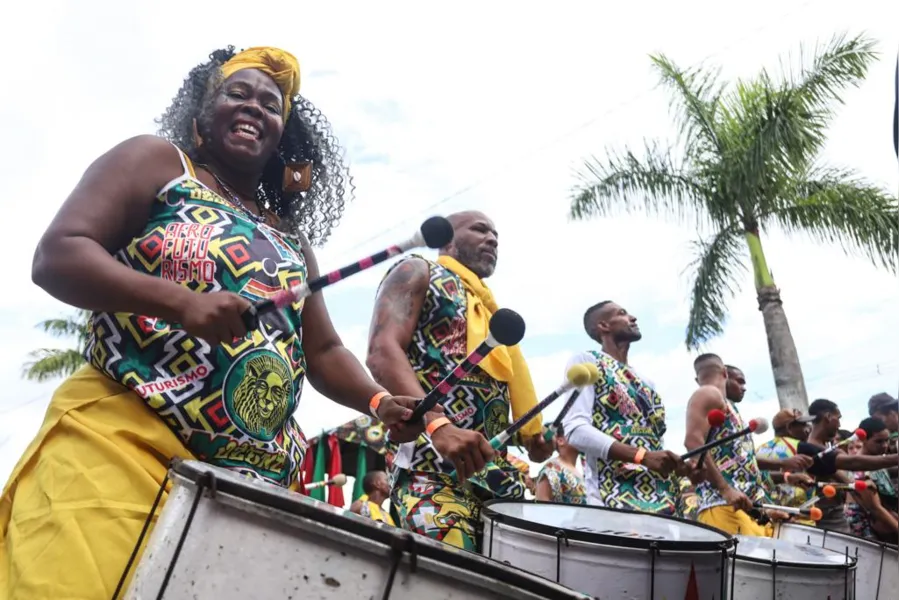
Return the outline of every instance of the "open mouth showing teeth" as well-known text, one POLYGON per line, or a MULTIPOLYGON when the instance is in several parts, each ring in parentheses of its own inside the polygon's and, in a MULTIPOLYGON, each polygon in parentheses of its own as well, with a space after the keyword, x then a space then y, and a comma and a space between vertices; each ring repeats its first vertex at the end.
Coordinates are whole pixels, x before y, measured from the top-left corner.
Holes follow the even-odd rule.
POLYGON ((256 140, 260 138, 261 133, 259 129, 251 125, 244 123, 238 123, 232 128, 232 132, 239 136, 247 139, 256 140))

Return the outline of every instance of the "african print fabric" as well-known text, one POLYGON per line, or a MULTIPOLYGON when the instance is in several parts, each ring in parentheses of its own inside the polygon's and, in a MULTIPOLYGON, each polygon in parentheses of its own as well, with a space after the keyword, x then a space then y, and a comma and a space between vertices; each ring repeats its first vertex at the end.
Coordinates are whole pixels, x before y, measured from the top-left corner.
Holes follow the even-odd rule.
MULTIPOLYGON (((664 404, 650 383, 640 377, 628 366, 602 352, 590 351, 601 376, 594 386, 593 426, 624 444, 652 451, 663 451, 662 439, 666 429, 664 404)), ((676 499, 678 490, 673 479, 663 477, 641 465, 597 458, 592 464, 586 463, 585 477, 596 483, 599 504, 610 508, 627 509, 666 515, 675 515, 677 511, 676 499)))
POLYGON ((677 516, 685 519, 696 520, 698 512, 699 500, 692 483, 688 478, 684 477, 679 480, 678 488, 680 492, 677 498, 677 516))
MULTIPOLYGON (((811 497, 805 487, 784 483, 774 484, 768 471, 761 471, 765 487, 769 490, 772 501, 777 505, 789 507, 798 507, 807 502, 811 497)), ((799 440, 790 437, 780 436, 775 437, 757 448, 756 454, 758 458, 784 460, 788 459, 796 455, 799 440)), ((814 521, 798 521, 807 524, 814 524, 814 521)))
MULTIPOLYGON (((429 269, 429 285, 407 355, 420 383, 426 392, 430 391, 467 357, 467 328, 466 324, 467 296, 461 280, 452 272, 440 265, 417 256, 410 256, 407 260, 425 260, 429 269)), ((482 433, 488 439, 499 433, 509 425, 510 403, 508 384, 493 379, 476 366, 471 374, 452 390, 451 396, 442 401, 446 416, 457 427, 482 433)), ((500 451, 494 460, 495 466, 475 475, 471 481, 497 497, 522 499, 526 490, 522 474, 505 460, 505 451, 500 451)), ((401 469, 434 473, 451 473, 454 469, 451 463, 442 459, 425 434, 415 441, 401 444, 394 461, 394 471, 401 469)))
POLYGON ((535 481, 538 487, 542 479, 546 479, 551 489, 551 501, 560 503, 586 505, 586 491, 583 477, 576 471, 564 465, 558 458, 554 457, 544 464, 537 476, 535 481))
MULTIPOLYGON (((750 435, 744 435, 729 443, 725 443, 710 450, 704 460, 713 460, 724 479, 729 485, 742 492, 753 502, 769 502, 764 489, 760 484, 760 474, 757 463, 755 446, 750 435)), ((712 437, 712 442, 742 430, 745 426, 737 408, 732 403, 727 402, 726 419, 712 437)), ((700 502, 699 512, 717 506, 728 504, 709 481, 702 481, 696 487, 700 502)))
MULTIPOLYGON (((213 346, 160 319, 125 313, 97 313, 92 316, 86 359, 105 374, 136 392, 200 460, 287 487, 295 482, 304 451, 301 430, 292 417, 300 400, 306 365, 302 348, 301 303, 260 315, 260 326, 243 338, 213 346)), ((239 210, 197 180, 189 161, 184 161, 185 173, 160 191, 143 232, 115 255, 117 260, 138 272, 172 281, 199 293, 230 291, 253 301, 264 300, 284 288, 301 283, 306 279, 306 265, 299 245, 275 229, 249 220, 239 210)))
POLYGON ((391 501, 397 513, 399 527, 461 549, 477 552, 479 534, 482 499, 447 475, 439 473, 415 472, 400 470, 392 491, 391 501))

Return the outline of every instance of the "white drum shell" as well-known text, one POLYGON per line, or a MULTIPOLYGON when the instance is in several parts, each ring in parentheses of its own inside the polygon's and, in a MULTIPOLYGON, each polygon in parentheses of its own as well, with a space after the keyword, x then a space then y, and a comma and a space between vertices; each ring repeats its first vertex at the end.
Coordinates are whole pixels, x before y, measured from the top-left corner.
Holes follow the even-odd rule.
MULTIPOLYGON (((559 538, 520 527, 497 515, 492 516, 489 510, 481 512, 484 523, 482 551, 486 556, 536 574, 583 593, 603 599, 651 600, 653 589, 656 598, 684 598, 693 567, 700 600, 721 599, 722 584, 729 586, 727 573, 729 556, 733 553, 733 542, 722 534, 725 551, 712 542, 708 551, 657 550, 654 558, 652 550, 572 539, 560 542, 559 538)), ((597 507, 589 507, 605 527, 615 528, 615 520, 621 513, 597 507)), ((684 527, 699 527, 693 523, 682 521, 684 527)))
POLYGON ((809 544, 842 553, 848 552, 850 556, 857 558, 856 595, 859 600, 894 600, 899 597, 899 550, 895 547, 886 545, 849 535, 800 524, 786 523, 778 527, 778 538, 801 544, 809 544))
MULTIPOLYGON (((746 557, 744 541, 738 537, 737 549, 733 564, 733 600, 855 600, 856 567, 853 559, 849 559, 850 567, 836 565, 832 568, 815 567, 783 561, 767 561, 755 559, 751 560, 746 557)), ((858 600, 864 600, 863 596, 858 596, 858 600)))
MULTIPOLYGON (((389 596, 389 600, 538 599, 552 597, 561 600, 584 600, 584 596, 533 576, 490 561, 474 553, 457 550, 426 538, 384 525, 267 484, 245 480, 228 471, 190 461, 191 469, 213 472, 218 480, 232 481, 274 497, 305 506, 297 514, 245 499, 241 494, 223 493, 220 486, 212 498, 205 489, 163 598, 174 600, 189 599, 244 600, 248 598, 315 599, 328 600, 382 598, 393 557, 387 539, 398 541, 411 536, 422 553, 417 556, 415 572, 411 571, 408 553, 403 557, 389 596), (325 514, 344 523, 344 527, 328 525, 316 519, 325 514), (502 575, 514 572, 521 586, 504 582, 502 575), (480 563, 479 574, 467 563, 460 568, 458 560, 480 563)), ((130 600, 156 599, 188 517, 198 487, 193 479, 172 472, 173 486, 125 597, 130 600)))

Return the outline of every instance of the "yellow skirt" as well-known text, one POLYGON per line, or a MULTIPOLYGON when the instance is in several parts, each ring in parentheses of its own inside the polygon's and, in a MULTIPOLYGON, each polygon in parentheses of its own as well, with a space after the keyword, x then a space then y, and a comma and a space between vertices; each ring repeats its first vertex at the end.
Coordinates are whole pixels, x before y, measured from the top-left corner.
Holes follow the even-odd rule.
POLYGON ((771 524, 762 525, 757 522, 748 514, 741 510, 736 510, 730 506, 723 505, 706 509, 698 513, 697 520, 701 523, 718 529, 732 535, 739 535, 759 537, 773 537, 774 529, 771 524))
POLYGON ((67 379, 55 392, 41 428, 14 469, 0 499, 0 600, 32 600, 76 598, 83 600, 110 600, 118 583, 173 457, 193 458, 174 433, 135 394, 88 365, 67 379))

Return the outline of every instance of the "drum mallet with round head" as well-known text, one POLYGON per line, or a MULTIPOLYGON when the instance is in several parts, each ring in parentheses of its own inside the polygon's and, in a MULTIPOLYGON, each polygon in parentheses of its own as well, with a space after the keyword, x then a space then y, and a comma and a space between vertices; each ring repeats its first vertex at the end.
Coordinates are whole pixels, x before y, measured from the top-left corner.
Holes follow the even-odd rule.
POLYGON ((348 277, 415 248, 426 247, 434 249, 442 248, 452 241, 454 233, 451 223, 445 217, 435 216, 426 220, 412 237, 406 240, 344 267, 321 276, 317 278, 278 292, 270 298, 252 305, 241 315, 247 329, 252 330, 258 328, 258 315, 270 311, 286 307, 348 277))
POLYGON ((305 485, 304 488, 307 490, 315 489, 321 487, 329 486, 342 487, 347 483, 347 476, 341 472, 331 479, 323 481, 313 482, 305 485))
MULTIPOLYGON (((574 364, 566 374, 567 381, 534 406, 507 428, 489 440, 490 446, 495 450, 500 450, 511 438, 517 432, 554 401, 566 392, 574 388, 593 384, 598 380, 599 374, 595 366, 589 363, 574 364)), ((457 472, 451 471, 450 476, 455 477, 457 472)))
POLYGON ((817 458, 821 458, 827 454, 836 451, 841 446, 849 444, 858 441, 864 442, 867 438, 867 434, 864 429, 859 428, 848 438, 831 447, 821 451, 816 456, 817 458))
POLYGON ((807 509, 802 509, 794 507, 788 507, 770 504, 760 503, 754 503, 753 507, 758 509, 779 511, 784 513, 806 517, 814 521, 818 521, 823 517, 823 513, 821 509, 816 507, 812 507, 807 509))
POLYGON ((851 491, 860 492, 864 491, 870 487, 867 481, 863 480, 857 480, 851 484, 835 484, 823 482, 818 482, 817 485, 822 491, 823 496, 827 498, 834 498, 839 490, 853 492, 851 491))
MULTIPOLYGON (((706 445, 712 442, 712 439, 726 419, 726 414, 721 409, 711 409, 707 415, 707 420, 710 426, 706 436, 705 443, 706 445)), ((705 451, 700 454, 696 468, 701 469, 708 451, 705 451)))
POLYGON ((509 309, 501 308, 491 316, 489 324, 489 333, 486 339, 473 351, 425 396, 414 409, 408 422, 417 422, 443 398, 447 396, 456 385, 460 382, 495 348, 501 345, 506 346, 513 346, 519 343, 525 334, 525 322, 519 314, 509 309))
POLYGON ((746 435, 753 434, 759 435, 768 430, 768 422, 765 418, 759 417, 749 421, 749 425, 741 430, 710 443, 705 444, 681 455, 681 459, 685 460, 746 435))
MULTIPOLYGON (((551 425, 544 431, 543 436, 545 441, 549 441, 554 438, 560 428, 565 417, 572 407, 579 394, 579 389, 572 390, 563 407, 551 425)), ((584 366, 590 373, 591 380, 590 385, 595 384, 599 378, 599 372, 595 364, 591 363, 582 363, 574 366, 584 366)), ((569 376, 568 383, 564 384, 560 388, 570 385, 571 380, 569 376)), ((560 395, 565 393, 570 387, 560 393, 560 395)), ((579 388, 585 386, 573 386, 579 388)))

